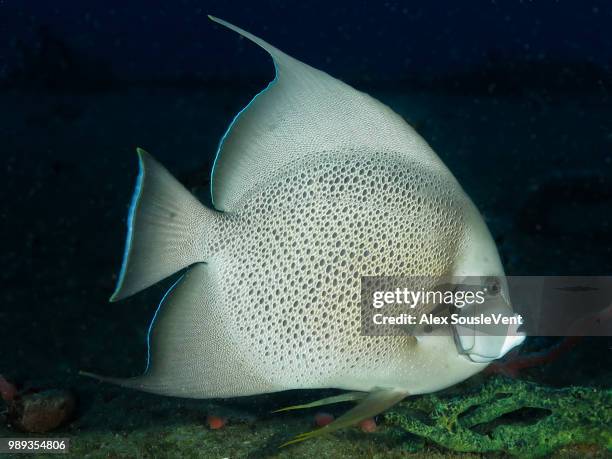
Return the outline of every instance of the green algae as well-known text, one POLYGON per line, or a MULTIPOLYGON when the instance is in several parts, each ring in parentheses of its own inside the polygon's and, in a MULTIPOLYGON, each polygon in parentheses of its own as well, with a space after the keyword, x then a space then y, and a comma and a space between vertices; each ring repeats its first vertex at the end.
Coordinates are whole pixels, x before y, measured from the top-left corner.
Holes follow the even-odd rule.
MULTIPOLYGON (((541 390, 551 398, 551 407, 544 412, 522 412, 521 423, 526 424, 544 420, 543 416, 557 409, 553 404, 558 403, 574 415, 578 423, 598 425, 601 435, 599 441, 575 439, 577 443, 554 452, 554 457, 573 459, 587 457, 609 458, 610 437, 601 432, 603 421, 610 422, 610 393, 601 390, 578 388, 563 390, 546 389, 532 384, 500 381, 498 391, 489 382, 480 387, 482 378, 455 387, 444 395, 415 397, 391 410, 430 427, 444 425, 444 429, 434 429, 443 440, 436 441, 435 435, 409 434, 396 423, 380 422, 377 432, 367 434, 356 428, 350 428, 279 450, 279 445, 313 425, 314 410, 307 410, 278 415, 269 413, 290 401, 299 402, 317 397, 311 393, 295 400, 296 394, 254 397, 250 400, 197 400, 175 399, 85 381, 79 386, 80 410, 73 421, 59 430, 45 434, 26 434, 11 429, 0 421, 0 437, 26 437, 71 438, 70 453, 62 456, 70 458, 196 458, 309 459, 315 457, 319 459, 379 459, 436 458, 474 459, 484 456, 480 451, 466 452, 468 441, 454 436, 463 431, 457 427, 467 427, 474 435, 474 442, 497 426, 512 424, 508 416, 513 415, 513 404, 508 402, 507 411, 495 408, 492 416, 478 410, 503 401, 508 393, 527 393, 541 390), (227 427, 211 431, 205 423, 208 413, 228 418, 227 427), (576 405, 592 404, 586 421, 581 418, 583 410, 576 405), (436 407, 439 414, 439 424, 430 416, 436 407), (451 449, 453 441, 464 448, 451 449), (518 390, 517 384, 527 384, 524 390, 518 390), (480 388, 476 394, 469 394, 476 386, 480 388), (597 443, 603 446, 586 446, 597 443), (503 384, 510 387, 504 391, 503 384)), ((509 456, 505 449, 493 449, 485 456, 503 458, 509 456)), ((535 456, 528 446, 513 453, 523 456, 535 456)), ((346 410, 347 406, 339 406, 329 411, 338 417, 346 410)), ((19 454, 19 458, 49 457, 42 454, 19 454)), ((533 450, 538 450, 541 439, 532 436, 533 450)))
MULTIPOLYGON (((406 400, 385 415, 386 421, 413 435, 423 438, 456 452, 469 452, 486 453, 499 452, 524 457, 541 457, 567 445, 590 444, 612 451, 612 390, 578 387, 555 389, 523 381, 494 378, 484 383, 477 391, 449 397, 443 397, 433 394, 406 400)), ((405 448, 409 451, 415 447, 412 442, 407 442, 405 448)))

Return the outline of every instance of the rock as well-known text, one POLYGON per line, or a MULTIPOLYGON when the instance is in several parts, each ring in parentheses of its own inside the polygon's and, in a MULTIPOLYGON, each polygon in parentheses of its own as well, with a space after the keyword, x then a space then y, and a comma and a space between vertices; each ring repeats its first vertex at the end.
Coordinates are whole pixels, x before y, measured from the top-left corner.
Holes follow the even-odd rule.
POLYGON ((377 430, 377 426, 376 422, 373 418, 369 418, 364 420, 360 421, 358 425, 362 432, 367 433, 372 433, 376 431, 377 430))
POLYGON ((227 421, 227 419, 223 417, 212 415, 208 415, 207 418, 207 424, 211 430, 216 430, 221 429, 226 425, 227 421))
POLYGON ((13 384, 8 381, 0 374, 0 397, 7 402, 11 402, 17 395, 17 390, 14 384, 13 384))
POLYGON ((18 429, 26 432, 39 433, 43 433, 51 431, 60 427, 68 422, 74 415, 77 403, 76 398, 72 392, 65 390, 47 390, 41 392, 25 394, 20 397, 15 399, 9 404, 7 417, 10 423, 18 429))
POLYGON ((332 414, 324 412, 318 412, 317 414, 316 412, 314 419, 316 426, 321 427, 323 427, 333 422, 335 418, 332 414))

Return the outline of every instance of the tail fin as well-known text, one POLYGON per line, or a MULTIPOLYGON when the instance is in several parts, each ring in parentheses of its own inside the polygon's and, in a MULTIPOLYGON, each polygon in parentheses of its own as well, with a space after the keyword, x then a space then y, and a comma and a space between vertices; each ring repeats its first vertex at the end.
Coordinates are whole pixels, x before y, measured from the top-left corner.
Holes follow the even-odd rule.
POLYGON ((110 301, 115 301, 125 298, 146 288, 174 273, 196 262, 205 261, 211 254, 212 240, 217 231, 218 213, 206 208, 188 191, 160 164, 142 149, 137 149, 140 169, 135 191, 128 217, 128 232, 123 262, 115 292, 111 296, 110 301))

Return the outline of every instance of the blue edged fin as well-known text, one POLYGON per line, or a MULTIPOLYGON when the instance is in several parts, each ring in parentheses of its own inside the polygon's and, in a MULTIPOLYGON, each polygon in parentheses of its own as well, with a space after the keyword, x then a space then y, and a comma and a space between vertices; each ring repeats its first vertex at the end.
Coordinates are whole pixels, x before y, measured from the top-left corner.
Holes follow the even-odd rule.
POLYGON ((267 375, 245 358, 243 349, 236 343, 226 324, 228 320, 222 277, 217 259, 213 258, 207 263, 196 263, 187 269, 183 277, 170 288, 162 300, 149 329, 147 338, 149 354, 147 370, 140 376, 124 378, 101 376, 86 372, 80 372, 85 376, 126 387, 163 395, 193 398, 213 398, 249 395, 278 391, 282 388, 270 382, 267 375))
POLYGON ((125 298, 146 288, 174 273, 196 262, 205 261, 214 243, 216 213, 206 208, 187 190, 160 164, 142 149, 137 149, 139 161, 139 173, 127 220, 127 237, 122 265, 116 288, 109 300, 116 301, 125 298))
POLYGON ((242 204, 242 198, 272 180, 287 167, 299 162, 320 161, 326 156, 343 155, 351 151, 391 152, 403 154, 412 161, 416 160, 434 162, 441 167, 445 167, 424 140, 398 115, 385 105, 366 94, 356 90, 341 81, 290 56, 250 33, 223 20, 210 16, 211 20, 232 30, 263 48, 272 57, 275 68, 275 79, 249 103, 233 120, 221 140, 215 160, 211 180, 212 197, 215 208, 228 212, 237 211, 242 204))

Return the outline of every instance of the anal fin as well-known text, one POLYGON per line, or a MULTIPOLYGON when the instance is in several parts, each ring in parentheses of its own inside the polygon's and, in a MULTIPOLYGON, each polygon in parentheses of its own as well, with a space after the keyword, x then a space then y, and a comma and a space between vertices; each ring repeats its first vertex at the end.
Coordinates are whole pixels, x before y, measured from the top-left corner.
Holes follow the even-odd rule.
POLYGON ((240 347, 233 341, 227 329, 229 319, 222 294, 223 282, 217 262, 213 259, 208 263, 198 263, 190 267, 185 274, 167 293, 159 306, 149 329, 148 344, 149 359, 145 375, 129 378, 119 378, 99 376, 86 372, 80 374, 126 387, 163 395, 191 398, 214 398, 250 395, 275 391, 280 389, 271 383, 253 362, 243 358, 240 347))

